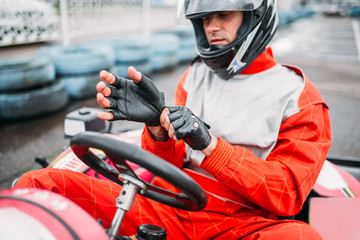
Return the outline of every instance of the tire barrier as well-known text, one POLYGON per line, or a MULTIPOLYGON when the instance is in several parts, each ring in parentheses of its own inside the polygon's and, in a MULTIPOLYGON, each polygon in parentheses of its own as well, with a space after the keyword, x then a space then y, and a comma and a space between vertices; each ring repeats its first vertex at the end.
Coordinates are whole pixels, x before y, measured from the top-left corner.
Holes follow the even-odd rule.
MULTIPOLYGON (((74 99, 83 99, 93 97, 97 94, 96 88, 96 84, 100 81, 99 74, 100 73, 94 73, 94 74, 78 76, 65 76, 61 78, 65 86, 66 91, 71 98, 74 99)), ((109 69, 104 69, 110 72, 112 71, 109 69)))
POLYGON ((152 70, 151 67, 150 56, 151 58, 150 43, 150 39, 141 35, 132 35, 126 37, 118 38, 106 39, 95 41, 95 43, 103 44, 109 46, 113 49, 115 56, 115 64, 114 68, 113 73, 119 76, 128 78, 128 67, 131 66, 135 67, 136 69, 146 75, 150 74, 152 70))
POLYGON ((100 81, 99 74, 100 70, 106 70, 111 71, 111 69, 114 65, 115 56, 111 48, 101 44, 89 44, 85 45, 72 45, 68 46, 56 45, 43 47, 38 50, 37 55, 45 55, 51 59, 55 66, 57 76, 63 81, 70 97, 76 99, 82 99, 94 96, 96 95, 96 83, 100 81))
POLYGON ((192 61, 197 55, 196 50, 196 44, 194 31, 192 27, 180 27, 172 30, 166 31, 161 33, 172 34, 178 37, 179 39, 178 57, 178 61, 181 63, 188 62, 192 61))
POLYGON ((126 77, 124 78, 129 78, 128 71, 128 67, 131 66, 135 67, 136 70, 142 73, 147 76, 150 76, 152 71, 152 68, 151 63, 149 58, 148 60, 141 62, 140 61, 138 62, 126 63, 116 64, 114 68, 113 73, 119 76, 126 77))
POLYGON ((5 119, 18 119, 32 117, 37 116, 48 113, 54 112, 59 110, 66 106, 68 102, 68 95, 67 95, 64 83, 61 81, 56 81, 52 83, 45 87, 33 89, 18 91, 14 92, 0 93, 0 118, 5 119))
POLYGON ((354 6, 350 8, 349 13, 350 17, 360 17, 360 6, 354 6))
POLYGON ((278 15, 279 19, 279 27, 284 27, 293 22, 302 18, 306 18, 311 17, 316 13, 312 10, 311 10, 304 8, 302 8, 300 9, 288 11, 279 11, 278 15))
POLYGON ((107 69, 113 66, 114 62, 114 56, 112 52, 107 46, 89 44, 87 45, 71 45, 67 46, 59 45, 55 45, 47 46, 39 48, 37 54, 47 56, 52 60, 55 66, 56 72, 59 75, 77 75, 89 73, 96 72, 103 69, 107 69))
POLYGON ((44 84, 54 81, 55 77, 55 70, 54 66, 50 60, 46 57, 42 56, 33 56, 35 57, 20 58, 16 58, 0 59, 0 91, 5 91, 22 90, 43 85, 44 84))
POLYGON ((20 44, 37 42, 55 40, 59 37, 60 27, 60 22, 55 8, 49 3, 42 1, 32 0, 34 1, 22 0, 0 0, 0 46, 4 46, 16 44, 20 44))
POLYGON ((174 67, 179 63, 178 54, 178 50, 180 45, 180 41, 178 37, 172 34, 162 33, 156 33, 151 36, 151 61, 152 71, 156 72, 157 71, 165 70, 170 69, 174 67))

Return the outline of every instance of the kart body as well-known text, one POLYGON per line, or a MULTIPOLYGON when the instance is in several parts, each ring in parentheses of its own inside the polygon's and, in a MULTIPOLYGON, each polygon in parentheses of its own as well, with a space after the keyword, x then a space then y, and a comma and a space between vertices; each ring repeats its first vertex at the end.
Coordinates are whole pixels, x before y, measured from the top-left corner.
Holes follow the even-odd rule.
MULTIPOLYGON (((302 209, 296 216, 287 217, 285 218, 295 219, 307 222, 312 226, 321 234, 324 239, 360 239, 360 184, 359 180, 344 169, 351 168, 358 172, 360 171, 360 160, 353 158, 339 157, 329 156, 326 161, 318 178, 311 192, 302 209)), ((106 233, 97 222, 93 219, 84 211, 73 203, 57 194, 37 189, 9 189, 0 191, 0 215, 15 212, 20 216, 22 212, 35 212, 36 219, 29 219, 30 222, 36 222, 45 232, 50 233, 59 239, 56 234, 65 234, 61 236, 80 236, 81 228, 87 231, 91 225, 92 233, 88 236, 79 239, 110 239, 106 233), (50 203, 55 201, 63 203, 63 206, 67 206, 67 211, 62 211, 59 215, 59 210, 53 207, 50 203), (42 210, 45 214, 41 218, 37 217, 42 210), (51 217, 55 219, 53 221, 55 225, 49 225, 51 217), (85 224, 79 225, 75 222, 80 222, 85 224), (64 232, 55 229, 65 229, 64 232), (41 203, 44 207, 40 210, 41 203), (62 225, 62 227, 54 227, 58 225, 62 225)), ((111 181, 91 168, 80 159, 69 146, 45 167, 52 168, 66 169, 82 173, 95 178, 111 181)), ((135 129, 117 134, 105 133, 101 133, 111 138, 134 145, 140 146, 142 129, 135 129)), ((129 166, 139 178, 146 182, 150 182, 153 176, 152 172, 143 167, 128 161, 129 166)), ((102 150, 93 148, 91 150, 100 158, 112 166, 115 165, 106 155, 102 150)), ((0 238, 4 237, 0 234, 0 238)))

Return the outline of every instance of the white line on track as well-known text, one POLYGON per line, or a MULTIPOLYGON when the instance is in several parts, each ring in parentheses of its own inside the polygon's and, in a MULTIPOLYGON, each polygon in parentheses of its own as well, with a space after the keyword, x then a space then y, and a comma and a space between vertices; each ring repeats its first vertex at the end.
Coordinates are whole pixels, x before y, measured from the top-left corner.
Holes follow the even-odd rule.
POLYGON ((360 31, 359 22, 355 20, 353 20, 352 23, 355 39, 358 52, 358 57, 360 63, 360 31))

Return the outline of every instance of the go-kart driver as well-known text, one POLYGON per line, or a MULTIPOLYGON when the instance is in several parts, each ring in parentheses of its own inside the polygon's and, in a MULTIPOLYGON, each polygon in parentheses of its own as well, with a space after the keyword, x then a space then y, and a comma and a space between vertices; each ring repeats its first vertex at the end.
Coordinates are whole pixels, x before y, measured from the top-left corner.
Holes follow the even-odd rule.
MULTIPOLYGON (((98 92, 97 101, 103 107, 113 111, 99 113, 99 118, 107 120, 122 119, 146 123, 142 136, 142 147, 181 168, 190 164, 205 176, 196 180, 208 192, 208 203, 204 211, 190 212, 166 206, 138 195, 131 210, 127 214, 120 231, 120 235, 134 235, 139 224, 150 223, 164 226, 170 239, 321 239, 320 235, 306 223, 292 220, 278 220, 277 216, 291 216, 299 211, 315 182, 331 145, 331 134, 328 108, 318 91, 298 68, 280 65, 274 60, 271 48, 266 47, 274 34, 277 26, 277 9, 276 0, 207 0, 186 0, 179 3, 179 13, 191 20, 195 30, 199 60, 193 63, 179 81, 176 91, 176 106, 165 107, 164 96, 151 81, 130 66, 129 71, 130 80, 117 77, 105 71, 100 72, 101 79, 107 83, 100 82, 97 86, 98 92)), ((116 209, 114 203, 122 187, 111 182, 95 179, 79 173, 55 169, 44 169, 24 174, 15 187, 36 187, 51 190, 67 197, 82 207, 96 219, 103 219, 105 228, 109 226, 116 209)), ((152 183, 174 191, 165 181, 155 178, 152 183)))

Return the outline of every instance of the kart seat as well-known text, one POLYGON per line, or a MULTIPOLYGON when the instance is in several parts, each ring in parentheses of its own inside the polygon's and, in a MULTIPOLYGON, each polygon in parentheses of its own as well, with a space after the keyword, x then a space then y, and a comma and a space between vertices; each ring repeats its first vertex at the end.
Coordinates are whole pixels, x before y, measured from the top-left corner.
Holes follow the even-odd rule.
POLYGON ((329 198, 315 197, 310 199, 309 218, 309 222, 312 227, 317 230, 324 239, 329 240, 342 239, 351 240, 360 239, 360 198, 329 198))

